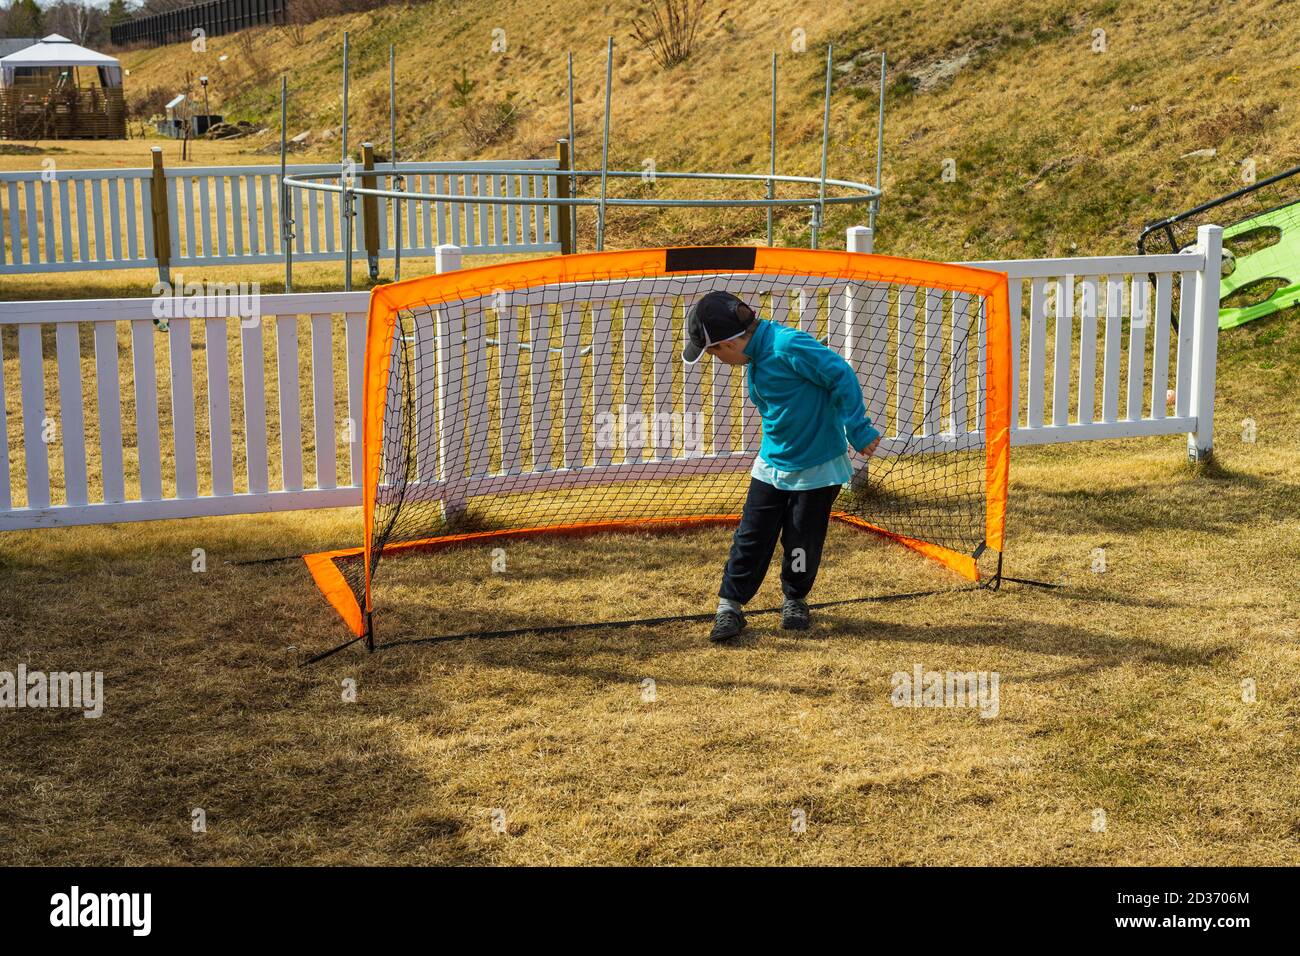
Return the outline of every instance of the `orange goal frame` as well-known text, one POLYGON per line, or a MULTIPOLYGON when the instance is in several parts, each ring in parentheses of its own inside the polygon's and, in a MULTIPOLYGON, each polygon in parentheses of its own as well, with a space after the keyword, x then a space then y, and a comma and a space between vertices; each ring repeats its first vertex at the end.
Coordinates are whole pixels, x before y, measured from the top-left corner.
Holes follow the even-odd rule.
MULTIPOLYGON (((894 283, 975 294, 985 299, 985 383, 984 406, 985 480, 985 548, 1003 552, 1011 428, 1011 332, 1007 273, 987 269, 897 257, 836 251, 759 247, 657 247, 637 250, 578 254, 461 270, 411 279, 375 288, 371 293, 365 347, 362 423, 362 452, 364 545, 303 556, 316 585, 357 638, 370 633, 373 524, 382 460, 382 433, 388 392, 393 333, 399 312, 499 290, 617 278, 628 279, 719 273, 779 274, 894 283), (364 555, 364 606, 359 602, 334 559, 364 555)), ((446 535, 385 545, 385 551, 436 550, 457 545, 513 540, 547 534, 582 535, 613 531, 686 529, 735 524, 741 515, 733 514, 596 521, 446 535)), ((978 582, 977 557, 884 529, 838 511, 831 516, 854 526, 884 535, 978 582)))

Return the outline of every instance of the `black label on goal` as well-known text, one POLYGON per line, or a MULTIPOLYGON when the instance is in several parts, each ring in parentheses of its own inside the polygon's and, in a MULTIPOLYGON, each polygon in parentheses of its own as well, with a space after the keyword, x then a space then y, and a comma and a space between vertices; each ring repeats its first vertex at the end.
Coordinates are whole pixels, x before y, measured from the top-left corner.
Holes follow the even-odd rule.
POLYGON ((683 247, 668 249, 666 253, 665 272, 693 271, 753 271, 757 247, 683 247))

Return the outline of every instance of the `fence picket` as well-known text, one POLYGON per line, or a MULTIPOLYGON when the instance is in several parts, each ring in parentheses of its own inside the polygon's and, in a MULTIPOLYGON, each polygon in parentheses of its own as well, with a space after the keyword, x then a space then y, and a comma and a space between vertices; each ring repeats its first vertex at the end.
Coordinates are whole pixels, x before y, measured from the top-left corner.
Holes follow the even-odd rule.
POLYGON ((315 430, 316 488, 333 489, 337 484, 334 411, 334 390, 332 344, 332 316, 327 313, 311 314, 311 343, 313 386, 313 410, 315 430))
MULTIPOLYGON (((128 177, 124 181, 125 204, 127 225, 127 251, 129 259, 134 260, 140 258, 140 254, 137 233, 138 228, 136 204, 136 179, 128 177)), ((148 219, 147 210, 144 214, 144 218, 148 219)))
MULTIPOLYGON (((30 261, 34 263, 40 261, 40 250, 35 183, 29 181, 24 184, 24 191, 26 203, 27 232, 28 236, 28 256, 30 261)), ((102 250, 102 225, 99 226, 101 238, 100 246, 96 251, 102 250)), ((96 197, 98 202, 98 193, 96 197)))
POLYGON ((582 395, 583 364, 581 354, 581 313, 574 309, 564 309, 561 313, 562 354, 562 438, 564 468, 579 468, 584 462, 584 445, 582 395))
MULTIPOLYGON (((19 216, 18 183, 11 180, 8 184, 8 203, 7 208, 10 237, 10 262, 14 265, 21 265, 23 261, 20 223, 19 216)), ((4 262, 0 254, 0 265, 4 262)))
POLYGON ((612 384, 611 323, 611 306, 607 300, 592 303, 592 347, 591 351, 593 422, 594 461, 598 465, 608 465, 613 461, 613 449, 620 444, 615 434, 612 441, 600 441, 602 423, 609 424, 612 408, 613 389, 612 384))
POLYGON ((1030 314, 1030 327, 1027 389, 1028 427, 1042 427, 1044 420, 1045 388, 1047 282, 1044 278, 1035 278, 1031 285, 1030 314))
POLYGON ((94 325, 96 377, 101 456, 101 476, 105 503, 119 503, 125 501, 121 415, 120 380, 118 361, 118 349, 115 321, 100 321, 94 325))
POLYGON ((624 421, 627 430, 624 460, 628 462, 641 462, 644 456, 644 417, 643 351, 642 347, 643 311, 639 302, 626 298, 622 303, 623 311, 622 344, 623 366, 623 385, 622 394, 624 421), (634 415, 639 416, 635 420, 642 427, 634 427, 627 419, 634 415))
MULTIPOLYGON (((74 250, 72 239, 72 225, 73 217, 70 196, 69 179, 60 178, 59 183, 61 240, 62 244, 62 262, 67 263, 73 262, 74 250)), ((128 209, 130 256, 135 259, 133 196, 132 192, 133 180, 127 178, 128 209)), ((3 264, 3 243, 0 241, 0 264, 3 264)))
POLYGON ((1074 275, 1066 275, 1057 280, 1056 287, 1053 374, 1053 391, 1052 422, 1054 426, 1067 425, 1070 420, 1069 394, 1071 361, 1073 341, 1074 275))
MULTIPOLYGON (((241 229, 247 229, 249 254, 254 256, 258 255, 260 250, 258 225, 261 218, 269 216, 269 206, 264 205, 259 214, 256 185, 256 177, 250 175, 244 177, 244 186, 246 201, 245 217, 240 224, 241 229)), ((278 248, 268 243, 265 251, 270 252, 278 248)))
MULTIPOLYGON (((53 191, 51 183, 43 178, 41 185, 41 201, 43 217, 43 229, 45 241, 45 251, 44 262, 51 263, 57 261, 55 249, 55 235, 53 211, 53 191)), ((28 240, 34 243, 35 235, 28 240)), ((116 228, 113 235, 116 242, 116 228)))
POLYGON ((215 228, 217 239, 217 255, 224 259, 228 254, 227 234, 228 224, 228 211, 226 201, 226 178, 218 175, 214 180, 215 206, 216 224, 215 228))
POLYGON ((348 312, 345 317, 347 353, 349 454, 349 462, 351 481, 354 486, 360 486, 362 482, 362 445, 363 435, 361 418, 364 405, 364 351, 366 315, 360 312, 348 312))
POLYGON ((1103 405, 1102 422, 1113 423, 1118 417, 1119 379, 1122 314, 1123 280, 1118 276, 1108 276, 1107 283, 1106 316, 1103 361, 1103 405))
MULTIPOLYGON (((93 252, 90 242, 90 211, 86 191, 86 180, 79 177, 76 181, 76 207, 78 231, 78 257, 80 262, 87 263, 93 261, 93 252)), ((17 208, 15 204, 14 211, 15 216, 17 208)))
POLYGON ((286 491, 302 490, 303 458, 299 390, 299 376, 297 315, 276 315, 276 344, 282 475, 282 488, 286 491))
POLYGON ((20 395, 23 426, 23 443, 25 455, 28 508, 49 508, 50 502, 49 446, 46 440, 46 419, 41 327, 35 324, 22 324, 18 329, 20 395))
POLYGON ((1153 318, 1154 325, 1152 353, 1151 418, 1162 419, 1166 417, 1168 404, 1167 395, 1170 343, 1169 344, 1172 281, 1169 273, 1159 273, 1156 278, 1156 300, 1153 318))
POLYGON ((242 211, 242 197, 240 179, 236 176, 231 176, 230 181, 231 215, 231 237, 235 256, 241 258, 244 254, 244 234, 247 227, 242 211))
POLYGON ((133 371, 137 433, 138 468, 142 501, 154 501, 162 498, 159 417, 153 323, 147 319, 136 319, 131 322, 133 371))
POLYGON ((1150 319, 1147 277, 1134 275, 1131 279, 1130 290, 1130 334, 1128 356, 1127 408, 1126 415, 1127 420, 1138 420, 1142 418, 1146 352, 1146 329, 1150 319))
MULTIPOLYGON (((227 319, 223 317, 205 319, 205 350, 208 398, 210 454, 213 490, 213 494, 219 496, 233 494, 233 460, 227 319)), ((296 378, 293 388, 296 397, 296 378)))
POLYGON ((522 470, 519 386, 520 380, 518 322, 517 308, 508 306, 496 308, 499 367, 499 407, 498 426, 500 434, 502 471, 507 474, 517 474, 522 470))
POLYGON ((1192 347, 1195 328, 1195 307, 1196 273, 1187 272, 1182 275, 1180 289, 1180 306, 1176 368, 1175 397, 1175 413, 1179 418, 1189 415, 1191 405, 1192 357, 1192 347))
POLYGON ((79 330, 78 323, 61 322, 56 325, 56 348, 58 367, 58 388, 64 464, 64 479, 67 503, 71 505, 86 505, 88 497, 84 420, 84 397, 81 376, 79 330))
POLYGON ((106 181, 106 186, 108 193, 112 254, 114 261, 122 261, 122 237, 120 203, 118 184, 118 180, 112 179, 106 181))
MULTIPOLYGON (((189 175, 184 175, 181 180, 184 199, 185 228, 186 246, 184 252, 184 257, 194 259, 199 257, 197 246, 197 226, 194 208, 193 185, 193 177, 189 175)), ((175 231, 172 236, 176 236, 175 231)))
POLYGON ((915 427, 916 341, 916 287, 904 287, 899 290, 897 310, 897 396, 895 432, 900 435, 907 434, 915 427))
POLYGON ((672 314, 668 305, 649 298, 646 306, 651 310, 652 320, 654 376, 653 386, 654 402, 652 421, 648 424, 652 429, 656 459, 670 458, 672 454, 671 430, 663 427, 663 423, 670 422, 673 409, 672 383, 673 357, 672 314))
POLYGON ((240 322, 241 374, 244 397, 244 430, 246 469, 249 492, 256 494, 269 492, 269 446, 266 407, 265 378, 265 350, 263 338, 262 318, 260 314, 240 322))
POLYGON ((195 498, 198 494, 197 469, 197 447, 195 393, 193 383, 192 333, 190 320, 186 318, 172 318, 169 322, 168 341, 171 403, 174 446, 174 463, 177 498, 195 498))
POLYGON ((956 436, 968 431, 968 409, 969 343, 972 320, 969 295, 955 291, 952 296, 951 354, 950 387, 951 430, 956 436))
MULTIPOLYGON (((212 220, 210 202, 209 178, 205 176, 198 179, 199 188, 201 232, 203 245, 202 250, 202 256, 209 259, 213 254, 212 227, 212 220)), ((192 252, 191 254, 197 258, 199 254, 192 252)))
MULTIPOLYGON (((273 177, 269 172, 248 177, 250 191, 252 191, 257 180, 261 181, 262 204, 259 212, 255 203, 250 200, 250 227, 256 236, 256 225, 260 221, 262 228, 262 247, 268 255, 274 253, 278 248, 275 225, 277 205, 273 201, 272 183, 273 177)), ((257 253, 257 247, 255 242, 253 252, 257 253)))
MULTIPOLYGON (((453 487, 464 480, 466 448, 464 429, 463 388, 465 376, 464 357, 464 323, 463 308, 460 303, 449 303, 437 309, 438 403, 438 430, 439 474, 444 483, 453 487)), ((537 373, 534 365, 534 429, 537 425, 537 373)), ((534 453, 536 457, 538 447, 535 432, 534 453)), ((549 415, 545 421, 549 428, 549 415)))
MULTIPOLYGON (((0 400, 0 512, 12 510, 12 489, 10 473, 8 420, 5 401, 0 400)), ((6 395, 4 365, 4 352, 3 337, 0 335, 0 396, 6 395)), ((3 263, 3 236, 0 232, 0 263, 3 263)))
POLYGON ((923 404, 922 435, 927 437, 940 434, 942 430, 942 407, 943 397, 941 393, 943 374, 940 363, 942 357, 943 327, 943 291, 927 288, 925 292, 925 309, 922 378, 922 400, 923 404))
POLYGON ((1096 372, 1098 297, 1099 292, 1098 277, 1090 276, 1084 279, 1081 288, 1079 379, 1078 386, 1078 422, 1086 424, 1095 421, 1095 384, 1096 372))

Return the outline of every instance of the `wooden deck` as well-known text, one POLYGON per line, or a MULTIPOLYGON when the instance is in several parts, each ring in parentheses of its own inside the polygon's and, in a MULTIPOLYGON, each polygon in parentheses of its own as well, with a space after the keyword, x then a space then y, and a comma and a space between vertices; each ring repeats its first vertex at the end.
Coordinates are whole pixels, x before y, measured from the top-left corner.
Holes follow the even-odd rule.
POLYGON ((126 139, 126 111, 122 89, 94 87, 64 90, 19 85, 11 88, 0 89, 0 139, 34 140, 55 139, 126 139))

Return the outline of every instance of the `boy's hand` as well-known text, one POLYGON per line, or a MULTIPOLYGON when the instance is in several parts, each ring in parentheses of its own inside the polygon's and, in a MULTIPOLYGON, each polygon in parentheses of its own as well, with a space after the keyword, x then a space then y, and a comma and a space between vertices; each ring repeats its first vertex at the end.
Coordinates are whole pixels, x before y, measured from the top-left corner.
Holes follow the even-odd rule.
POLYGON ((881 438, 879 437, 865 448, 860 450, 860 453, 869 457, 874 454, 880 442, 881 438))

